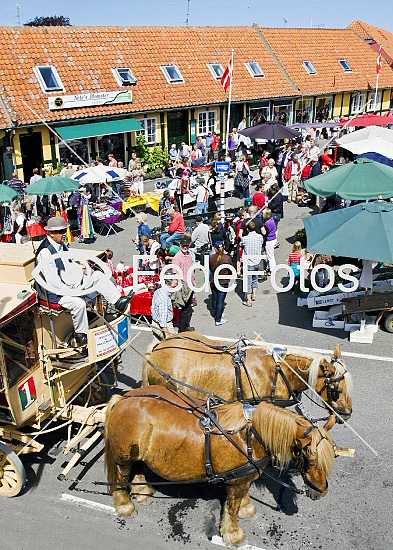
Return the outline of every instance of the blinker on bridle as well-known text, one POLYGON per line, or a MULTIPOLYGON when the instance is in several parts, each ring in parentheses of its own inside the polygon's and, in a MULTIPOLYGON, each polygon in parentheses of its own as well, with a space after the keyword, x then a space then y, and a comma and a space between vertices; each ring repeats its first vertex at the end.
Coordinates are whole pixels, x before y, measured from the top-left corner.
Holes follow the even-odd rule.
MULTIPOLYGON (((295 452, 294 455, 300 464, 300 470, 299 470, 305 484, 311 489, 321 494, 325 492, 328 488, 328 481, 326 478, 326 486, 323 490, 318 487, 306 477, 307 472, 310 470, 311 466, 310 459, 305 452, 305 448, 309 446, 309 443, 304 447, 302 447, 295 452)), ((303 434, 302 438, 306 438, 312 432, 313 426, 311 425, 303 434)), ((322 440, 326 439, 318 429, 321 437, 316 446, 317 448, 322 441, 322 440)))

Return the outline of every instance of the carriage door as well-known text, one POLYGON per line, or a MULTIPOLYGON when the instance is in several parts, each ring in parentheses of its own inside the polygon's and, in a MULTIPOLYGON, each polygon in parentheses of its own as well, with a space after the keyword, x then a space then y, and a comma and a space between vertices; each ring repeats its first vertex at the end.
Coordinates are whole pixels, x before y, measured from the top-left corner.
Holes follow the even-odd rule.
POLYGON ((0 421, 20 425, 33 416, 37 415, 37 395, 38 389, 42 395, 42 381, 43 375, 39 366, 38 347, 33 317, 30 311, 26 311, 3 326, 0 333, 0 352, 1 374, 0 405, 0 421))

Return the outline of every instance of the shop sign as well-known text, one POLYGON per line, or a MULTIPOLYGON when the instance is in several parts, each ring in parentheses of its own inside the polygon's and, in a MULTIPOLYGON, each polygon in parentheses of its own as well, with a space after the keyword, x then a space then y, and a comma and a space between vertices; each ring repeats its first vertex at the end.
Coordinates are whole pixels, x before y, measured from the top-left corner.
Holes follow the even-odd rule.
POLYGON ((26 410, 37 398, 37 394, 35 385, 33 377, 31 377, 18 387, 18 392, 21 405, 22 411, 26 410))
POLYGON ((131 89, 126 91, 106 92, 83 93, 63 96, 52 96, 48 98, 49 110, 68 109, 101 105, 109 105, 127 103, 132 103, 132 93, 131 89))
POLYGON ((195 143, 196 141, 196 119, 195 121, 194 119, 190 121, 190 143, 195 143))

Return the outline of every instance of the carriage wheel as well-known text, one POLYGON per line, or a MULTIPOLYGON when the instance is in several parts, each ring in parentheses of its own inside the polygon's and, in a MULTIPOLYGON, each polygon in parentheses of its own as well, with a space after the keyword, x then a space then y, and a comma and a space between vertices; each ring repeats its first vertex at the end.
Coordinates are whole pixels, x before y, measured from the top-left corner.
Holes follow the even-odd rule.
MULTIPOLYGON (((110 396, 110 387, 106 384, 109 384, 109 380, 106 374, 102 373, 92 382, 92 384, 81 393, 75 401, 76 405, 86 406, 95 406, 107 402, 110 396)), ((89 380, 89 376, 87 380, 89 380)))
POLYGON ((387 332, 392 333, 393 333, 393 314, 389 314, 385 316, 384 323, 384 327, 387 332))
POLYGON ((15 453, 8 447, 2 443, 0 443, 0 496, 7 497, 13 497, 19 494, 26 482, 26 473, 23 464, 15 453))

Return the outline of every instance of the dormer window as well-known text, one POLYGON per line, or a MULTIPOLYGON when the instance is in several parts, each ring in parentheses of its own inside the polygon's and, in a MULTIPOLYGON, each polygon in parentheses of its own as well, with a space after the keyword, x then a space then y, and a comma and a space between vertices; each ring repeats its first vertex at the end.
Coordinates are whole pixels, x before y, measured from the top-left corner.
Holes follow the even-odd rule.
POLYGON ((209 68, 215 80, 221 80, 222 76, 223 76, 224 70, 221 64, 217 63, 211 63, 213 64, 208 64, 208 68, 209 68))
POLYGON ((64 91, 64 87, 59 76, 55 67, 53 66, 39 66, 33 68, 36 76, 41 87, 44 92, 55 92, 64 91))
POLYGON ((244 63, 248 71, 253 78, 263 77, 265 76, 262 70, 257 62, 248 62, 244 63))
POLYGON ((313 75, 317 73, 316 69, 314 67, 310 61, 303 61, 302 64, 305 69, 306 70, 308 74, 313 75))
POLYGON ((169 84, 170 83, 180 83, 184 82, 184 80, 177 66, 175 65, 164 65, 166 66, 161 66, 161 69, 169 84))
POLYGON ((116 69, 112 69, 113 74, 115 78, 119 85, 123 86, 127 86, 136 85, 137 81, 137 80, 134 76, 130 68, 114 68, 116 69))
POLYGON ((339 63, 344 70, 345 74, 346 73, 352 72, 352 70, 348 64, 346 60, 338 60, 339 63))

